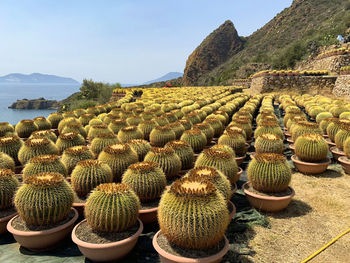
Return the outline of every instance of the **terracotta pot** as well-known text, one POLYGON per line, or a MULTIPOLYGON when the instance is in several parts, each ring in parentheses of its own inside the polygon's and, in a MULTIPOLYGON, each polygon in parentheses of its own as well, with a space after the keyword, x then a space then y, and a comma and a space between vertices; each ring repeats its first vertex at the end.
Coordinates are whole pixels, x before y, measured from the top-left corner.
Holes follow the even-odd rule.
POLYGON ((288 143, 293 144, 295 142, 291 139, 293 138, 288 138, 286 139, 288 143))
POLYGON ((15 166, 15 174, 21 174, 24 166, 20 165, 21 166, 15 166))
POLYGON ((85 203, 74 203, 73 202, 72 207, 76 209, 78 213, 80 218, 84 218, 85 215, 84 214, 85 203))
POLYGON ((250 145, 253 141, 253 139, 251 138, 248 140, 246 140, 246 143, 250 145))
POLYGON ((158 245, 157 240, 158 237, 160 233, 160 231, 158 231, 154 236, 152 242, 153 246, 158 253, 161 261, 163 263, 180 263, 178 262, 185 263, 217 263, 221 262, 223 257, 228 251, 229 247, 229 243, 226 237, 224 237, 225 241, 225 244, 222 250, 220 250, 217 254, 202 258, 190 258, 173 255, 164 250, 158 245))
POLYGON ((283 129, 284 131, 288 131, 288 128, 284 127, 283 129))
POLYGON ((339 157, 344 156, 345 156, 345 153, 337 148, 338 147, 334 146, 330 148, 331 151, 334 159, 337 160, 338 160, 339 157))
POLYGON ((15 216, 17 215, 17 212, 14 213, 5 217, 0 218, 0 235, 1 235, 7 232, 7 225, 10 220, 15 216))
POLYGON ((56 136, 60 136, 59 135, 58 129, 51 129, 51 131, 55 133, 56 136))
POLYGON ((139 212, 139 219, 144 223, 142 224, 147 224, 152 223, 157 221, 157 217, 158 207, 154 207, 156 208, 146 209, 140 209, 139 212))
POLYGON ((90 243, 80 240, 76 235, 76 231, 79 226, 87 220, 85 219, 75 226, 72 232, 72 238, 73 242, 77 245, 82 254, 86 257, 94 261, 112 261, 120 259, 124 257, 133 249, 137 242, 139 237, 143 230, 143 225, 142 220, 138 219, 139 224, 139 228, 135 234, 123 240, 104 244, 98 244, 90 243))
POLYGON ((320 174, 326 171, 327 168, 331 161, 328 157, 324 162, 319 163, 305 162, 298 159, 296 155, 292 155, 291 160, 293 161, 294 165, 297 169, 299 171, 304 174, 312 174, 310 175, 316 174, 320 174))
POLYGON ((7 230, 12 233, 16 241, 22 246, 31 250, 38 251, 51 249, 54 245, 58 243, 62 240, 68 235, 70 234, 73 228, 74 224, 78 217, 78 212, 73 207, 72 209, 74 212, 74 216, 71 220, 64 224, 47 230, 37 231, 23 231, 15 229, 12 225, 13 220, 18 217, 18 215, 14 217, 8 222, 7 226, 7 230))
POLYGON ((238 166, 241 165, 246 157, 246 153, 244 156, 238 157, 236 155, 235 159, 238 166))
POLYGON ((290 144, 289 147, 294 154, 295 152, 295 148, 294 144, 290 144))
POLYGON ((253 159, 255 157, 256 153, 257 152, 251 152, 250 154, 250 158, 253 159))
POLYGON ((330 137, 326 134, 325 134, 322 136, 326 139, 330 137))
POLYGON ((291 133, 290 133, 287 131, 284 132, 284 133, 286 137, 291 137, 292 136, 291 133))
POLYGON ((238 167, 239 169, 239 171, 237 173, 236 177, 235 177, 233 182, 232 183, 232 184, 237 182, 238 181, 240 177, 243 172, 242 168, 238 167))
POLYGON ((338 161, 341 165, 343 169, 346 174, 350 174, 350 159, 349 159, 345 156, 340 156, 338 159, 338 161))
POLYGON ((337 145, 333 142, 328 138, 327 137, 326 141, 329 147, 330 148, 334 146, 335 146, 337 145))
POLYGON ((250 146, 250 144, 246 143, 245 142, 246 152, 247 152, 250 146))
POLYGON ((231 195, 232 195, 236 192, 238 188, 236 183, 233 183, 231 186, 231 195))
POLYGON ((234 204, 230 201, 227 202, 227 207, 229 211, 229 215, 231 219, 235 216, 236 212, 236 208, 234 204))
POLYGON ((250 204, 257 209, 262 211, 269 212, 277 212, 282 210, 287 207, 295 193, 293 189, 294 188, 289 187, 292 193, 290 195, 286 196, 279 197, 269 196, 259 195, 248 190, 250 183, 248 180, 242 187, 247 198, 250 204))

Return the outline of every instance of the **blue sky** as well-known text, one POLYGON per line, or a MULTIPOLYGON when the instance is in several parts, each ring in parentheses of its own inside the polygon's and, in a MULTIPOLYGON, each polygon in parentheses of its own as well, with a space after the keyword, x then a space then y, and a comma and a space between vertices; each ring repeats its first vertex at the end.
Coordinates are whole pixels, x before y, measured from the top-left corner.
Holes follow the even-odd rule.
POLYGON ((291 4, 293 0, 247 0, 243 1, 225 0, 178 0, 174 1, 160 0, 102 0, 98 1, 88 0, 61 0, 57 1, 37 0, 0 0, 0 76, 12 73, 29 73, 36 72, 71 77, 79 81, 86 77, 99 81, 129 83, 139 83, 159 77, 171 71, 183 72, 188 55, 195 49, 206 36, 228 19, 232 21, 240 36, 247 36, 261 27, 278 13, 291 4))

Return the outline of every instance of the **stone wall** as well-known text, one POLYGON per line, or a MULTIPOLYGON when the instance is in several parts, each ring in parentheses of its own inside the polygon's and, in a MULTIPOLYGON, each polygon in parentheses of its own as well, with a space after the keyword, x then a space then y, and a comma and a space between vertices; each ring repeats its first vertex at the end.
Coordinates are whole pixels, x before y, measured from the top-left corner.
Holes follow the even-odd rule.
POLYGON ((234 86, 239 86, 243 87, 248 88, 250 87, 251 81, 247 81, 235 80, 234 79, 228 84, 234 86))
POLYGON ((339 74, 340 70, 341 67, 350 65, 350 55, 337 55, 335 56, 328 57, 321 59, 317 59, 308 61, 299 65, 298 69, 301 70, 327 70, 330 72, 339 74))
POLYGON ((335 95, 337 97, 341 97, 345 99, 350 99, 350 75, 339 75, 337 79, 333 91, 333 95, 335 95))
POLYGON ((253 78, 251 84, 249 92, 252 94, 257 94, 269 92, 283 91, 287 91, 312 94, 313 95, 319 94, 324 95, 331 95, 337 78, 336 76, 278 76, 263 76, 261 77, 253 78))

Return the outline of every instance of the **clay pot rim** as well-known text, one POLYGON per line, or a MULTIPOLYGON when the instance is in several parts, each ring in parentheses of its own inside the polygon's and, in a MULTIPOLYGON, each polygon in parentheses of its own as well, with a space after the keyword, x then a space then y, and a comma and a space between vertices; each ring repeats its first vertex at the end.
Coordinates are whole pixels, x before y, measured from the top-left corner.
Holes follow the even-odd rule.
POLYGON ((291 133, 290 133, 287 131, 284 132, 284 133, 287 137, 291 137, 292 136, 291 133))
POLYGON ((14 217, 19 214, 17 213, 19 212, 14 212, 14 213, 4 217, 0 217, 0 223, 8 221, 13 217, 14 217))
POLYGON ((67 228, 68 227, 74 223, 78 218, 78 213, 76 209, 72 207, 71 210, 75 211, 74 212, 74 214, 73 218, 64 224, 47 230, 33 231, 23 231, 15 229, 12 225, 12 222, 20 215, 15 216, 8 222, 7 226, 7 230, 14 235, 29 237, 31 236, 34 237, 34 236, 49 235, 55 233, 67 228))
POLYGON ((294 144, 290 144, 289 147, 291 150, 295 150, 295 145, 294 144))
POLYGON ((72 206, 77 207, 85 207, 86 202, 82 203, 79 203, 73 202, 72 206))
POLYGON ((143 230, 143 225, 142 221, 138 218, 139 228, 136 233, 135 233, 131 236, 125 239, 119 241, 107 243, 108 244, 98 244, 86 242, 81 240, 77 237, 75 233, 77 228, 83 223, 87 221, 86 219, 83 220, 76 225, 73 229, 71 235, 71 237, 74 243, 79 246, 89 249, 102 249, 111 248, 117 246, 121 246, 126 244, 138 238, 141 234, 143 230))
POLYGON ((342 155, 345 155, 344 151, 342 151, 338 148, 335 146, 334 146, 330 148, 331 152, 334 153, 342 155))
POLYGON ((290 137, 286 139, 287 141, 288 142, 293 144, 294 142, 290 137))
POLYGON ((234 184, 231 184, 231 193, 234 194, 238 189, 238 187, 236 183, 232 183, 234 184))
POLYGON ((238 170, 237 175, 239 175, 239 176, 243 173, 243 169, 241 167, 237 167, 239 168, 239 172, 238 170))
POLYGON ((246 158, 246 154, 243 155, 245 156, 236 156, 235 158, 236 162, 238 160, 244 160, 246 158))
POLYGON ((154 236, 152 240, 152 243, 155 250, 156 250, 159 255, 172 261, 186 263, 213 262, 218 259, 221 258, 228 252, 229 248, 229 243, 228 239, 224 235, 225 244, 222 250, 215 254, 207 257, 201 258, 192 258, 177 256, 169 253, 161 248, 158 244, 157 239, 161 231, 160 229, 154 236))
POLYGON ((331 160, 328 156, 327 159, 323 162, 316 162, 318 163, 311 162, 307 162, 297 159, 297 155, 295 154, 291 156, 291 160, 296 163, 308 166, 316 166, 329 164, 328 165, 331 163, 331 160))
POLYGON ((270 196, 266 196, 257 194, 250 191, 246 188, 250 185, 250 181, 247 181, 247 182, 243 184, 242 188, 245 194, 248 195, 249 195, 255 198, 263 200, 276 201, 282 200, 289 199, 293 197, 294 197, 295 193, 294 189, 292 187, 288 186, 292 193, 290 195, 278 197, 270 196))
POLYGON ((340 156, 338 159, 338 160, 340 163, 349 164, 350 166, 350 159, 346 157, 348 156, 345 155, 344 156, 340 156))
POLYGON ((232 207, 232 211, 229 210, 229 214, 232 219, 235 215, 236 213, 236 208, 233 202, 229 200, 227 202, 228 205, 226 205, 232 207))
POLYGON ((159 206, 156 207, 147 209, 141 209, 139 210, 139 214, 145 214, 154 212, 158 210, 159 206))

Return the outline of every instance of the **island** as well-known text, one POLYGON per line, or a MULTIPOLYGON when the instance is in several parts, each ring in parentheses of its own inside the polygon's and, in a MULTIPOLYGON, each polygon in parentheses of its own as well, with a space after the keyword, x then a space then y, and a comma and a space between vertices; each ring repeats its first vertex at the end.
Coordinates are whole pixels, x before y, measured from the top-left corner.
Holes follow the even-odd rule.
POLYGON ((41 97, 42 98, 28 100, 30 99, 24 99, 18 100, 15 102, 10 106, 7 108, 14 109, 18 109, 22 110, 27 109, 57 109, 58 107, 58 102, 55 100, 46 100, 45 98, 41 97))

